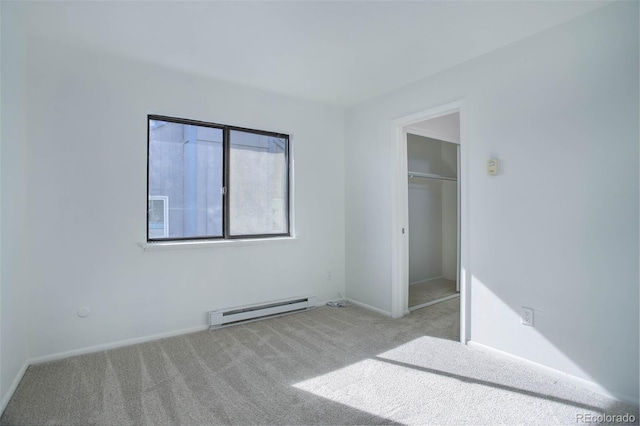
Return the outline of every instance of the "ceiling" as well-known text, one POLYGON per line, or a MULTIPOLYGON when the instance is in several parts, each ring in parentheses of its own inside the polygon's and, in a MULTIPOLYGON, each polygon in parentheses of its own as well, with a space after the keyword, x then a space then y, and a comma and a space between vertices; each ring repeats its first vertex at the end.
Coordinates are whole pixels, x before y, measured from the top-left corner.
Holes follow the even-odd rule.
POLYGON ((370 1, 324 1, 252 2, 238 1, 72 2, 23 2, 29 31, 43 37, 138 59, 195 74, 342 106, 348 106, 408 84, 529 36, 602 6, 608 2, 594 1, 370 1))

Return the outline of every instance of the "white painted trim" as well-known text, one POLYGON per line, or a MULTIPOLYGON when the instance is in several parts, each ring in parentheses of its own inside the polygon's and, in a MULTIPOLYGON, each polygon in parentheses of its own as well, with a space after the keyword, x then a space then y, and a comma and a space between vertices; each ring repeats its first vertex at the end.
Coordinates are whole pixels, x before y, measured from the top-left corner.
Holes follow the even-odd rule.
POLYGON ((446 296, 429 302, 414 306, 410 307, 408 311, 412 311, 426 307, 443 302, 449 300, 460 297, 461 296, 457 293, 455 294, 446 296))
POLYGON ((392 245, 391 250, 391 313, 393 318, 400 318, 408 313, 408 288, 407 284, 409 277, 408 252, 409 248, 408 233, 408 187, 406 180, 408 169, 406 133, 401 122, 394 122, 392 129, 392 154, 392 171, 391 226, 392 245))
POLYGON ((454 102, 402 117, 391 121, 391 145, 392 191, 390 200, 392 207, 391 218, 392 252, 391 263, 392 278, 391 289, 391 311, 393 318, 403 317, 408 310, 408 237, 402 231, 408 229, 408 189, 406 184, 407 168, 407 148, 406 140, 407 128, 413 124, 457 112, 460 113, 459 165, 458 171, 459 191, 459 245, 458 268, 460 291, 460 340, 462 344, 470 340, 470 282, 471 274, 466 272, 469 268, 468 253, 469 248, 468 185, 468 142, 463 99, 454 102))
MULTIPOLYGON (((457 256, 456 283, 456 291, 460 293, 460 286, 461 254, 461 240, 462 236, 458 234, 456 252, 457 256)), ((462 226, 461 225, 461 204, 462 199, 461 194, 461 185, 457 185, 456 192, 457 202, 456 229, 458 233, 461 233, 462 226)), ((457 162, 457 175, 458 179, 461 179, 460 145, 458 144, 456 152, 457 162)), ((462 123, 460 121, 460 127, 462 127, 462 123)))
POLYGON ((435 277, 418 281, 410 282, 409 285, 414 285, 423 283, 440 279, 444 279, 444 277, 442 276, 437 276, 439 277, 435 277))
POLYGON ((145 251, 172 250, 183 249, 206 248, 229 246, 236 246, 272 243, 293 242, 298 240, 298 237, 275 237, 273 238, 237 239, 206 240, 202 241, 178 241, 164 242, 142 243, 139 244, 141 248, 145 251))
POLYGON ((294 238, 297 237, 296 231, 295 208, 295 180, 295 149, 294 136, 292 132, 289 136, 289 174, 288 178, 289 184, 289 198, 288 202, 289 206, 288 218, 289 224, 289 232, 291 236, 290 238, 294 238))
POLYGON ((459 144, 460 142, 460 138, 454 138, 443 135, 437 133, 424 130, 419 128, 414 127, 410 126, 404 126, 408 133, 424 137, 435 139, 447 142, 459 144))
POLYGON ((566 382, 578 386, 631 405, 638 407, 639 401, 628 395, 615 394, 595 382, 581 378, 527 359, 509 353, 471 340, 466 344, 474 350, 482 351, 506 360, 518 362, 535 369, 539 371, 543 374, 547 374, 566 382))
POLYGON ((458 158, 458 178, 460 183, 458 187, 459 201, 458 205, 459 217, 459 227, 458 229, 460 233, 458 242, 459 246, 458 251, 458 283, 460 294, 460 339, 461 343, 466 344, 471 338, 471 281, 472 275, 470 272, 470 235, 469 226, 470 222, 469 203, 469 190, 471 182, 469 178, 470 162, 470 156, 467 154, 470 150, 470 138, 467 131, 467 117, 465 110, 464 103, 460 102, 460 140, 458 158))
POLYGON ((134 338, 116 341, 77 349, 38 357, 31 359, 29 363, 30 365, 59 360, 74 356, 94 353, 147 342, 180 335, 193 333, 201 331, 205 331, 209 329, 208 324, 199 326, 176 330, 169 332, 134 338))
POLYGON ((393 120, 393 125, 401 127, 408 127, 414 124, 424 121, 437 118, 454 113, 459 112, 459 111, 463 104, 463 100, 453 101, 453 102, 401 117, 393 120))
POLYGON ((0 403, 0 418, 14 394, 25 373, 31 362, 25 360, 25 362, 17 374, 8 390, 6 394, 0 403))
POLYGON ((375 307, 368 305, 364 303, 353 300, 354 299, 347 298, 346 301, 352 304, 363 308, 383 315, 388 317, 392 317, 391 313, 375 307))

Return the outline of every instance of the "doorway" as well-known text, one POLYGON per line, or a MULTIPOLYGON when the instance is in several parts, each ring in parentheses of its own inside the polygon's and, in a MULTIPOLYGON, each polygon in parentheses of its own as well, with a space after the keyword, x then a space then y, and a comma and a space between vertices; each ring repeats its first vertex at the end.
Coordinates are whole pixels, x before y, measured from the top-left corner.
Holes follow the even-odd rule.
MULTIPOLYGON (((469 293, 470 289, 469 283, 470 275, 466 273, 468 245, 466 182, 466 141, 464 131, 464 110, 462 100, 406 116, 393 121, 392 126, 392 161, 394 169, 392 191, 392 276, 391 313, 395 319, 410 313, 410 309, 423 307, 444 297, 448 299, 459 298, 460 308, 460 341, 466 344, 470 337, 469 293), (451 202, 451 183, 454 187, 455 214, 446 213, 447 231, 449 235, 453 219, 456 236, 452 247, 451 238, 447 238, 448 283, 440 283, 440 287, 446 287, 449 294, 441 293, 430 301, 409 305, 410 289, 410 250, 411 230, 409 212, 409 182, 418 180, 447 181, 449 186, 444 197, 451 202), (439 171, 409 170, 409 134, 424 142, 427 139, 439 141, 447 152, 449 168, 439 171), (455 274, 450 270, 452 251, 454 256, 455 274), (437 176, 422 176, 418 178, 418 173, 437 176), (452 280, 455 284, 455 295, 453 289, 452 280), (412 178, 409 172, 413 172, 412 178)), ((431 184, 431 194, 438 193, 433 188, 443 184, 431 184)), ((436 267, 435 274, 437 274, 438 257, 431 265, 436 267)))
POLYGON ((458 256, 459 238, 458 221, 458 173, 459 113, 454 113, 405 127, 407 150, 408 180, 408 226, 407 231, 409 247, 408 308, 411 311, 459 297, 458 271, 459 267, 458 256))

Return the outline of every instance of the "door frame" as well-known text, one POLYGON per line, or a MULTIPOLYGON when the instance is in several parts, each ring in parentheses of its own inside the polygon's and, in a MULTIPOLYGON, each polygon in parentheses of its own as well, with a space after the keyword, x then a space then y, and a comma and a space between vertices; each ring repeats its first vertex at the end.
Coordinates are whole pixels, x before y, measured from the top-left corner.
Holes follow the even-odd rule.
POLYGON ((408 306, 408 260, 409 256, 408 237, 408 194, 407 177, 408 173, 406 128, 416 123, 458 112, 460 113, 460 130, 458 176, 458 269, 457 273, 460 290, 460 342, 466 344, 470 339, 470 292, 469 253, 468 180, 468 139, 466 134, 464 100, 459 100, 450 103, 411 114, 392 121, 392 137, 391 156, 393 181, 391 187, 391 202, 392 206, 391 223, 392 244, 391 251, 391 313, 393 318, 399 318, 409 313, 408 306))

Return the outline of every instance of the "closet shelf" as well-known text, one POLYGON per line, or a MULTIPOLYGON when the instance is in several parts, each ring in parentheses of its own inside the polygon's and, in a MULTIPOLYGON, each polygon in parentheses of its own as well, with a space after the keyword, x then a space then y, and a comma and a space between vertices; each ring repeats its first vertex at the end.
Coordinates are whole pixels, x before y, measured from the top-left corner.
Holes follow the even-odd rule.
POLYGON ((409 178, 423 178, 434 179, 452 181, 457 181, 457 178, 453 177, 451 177, 435 174, 426 173, 414 172, 409 171, 408 174, 409 178))

